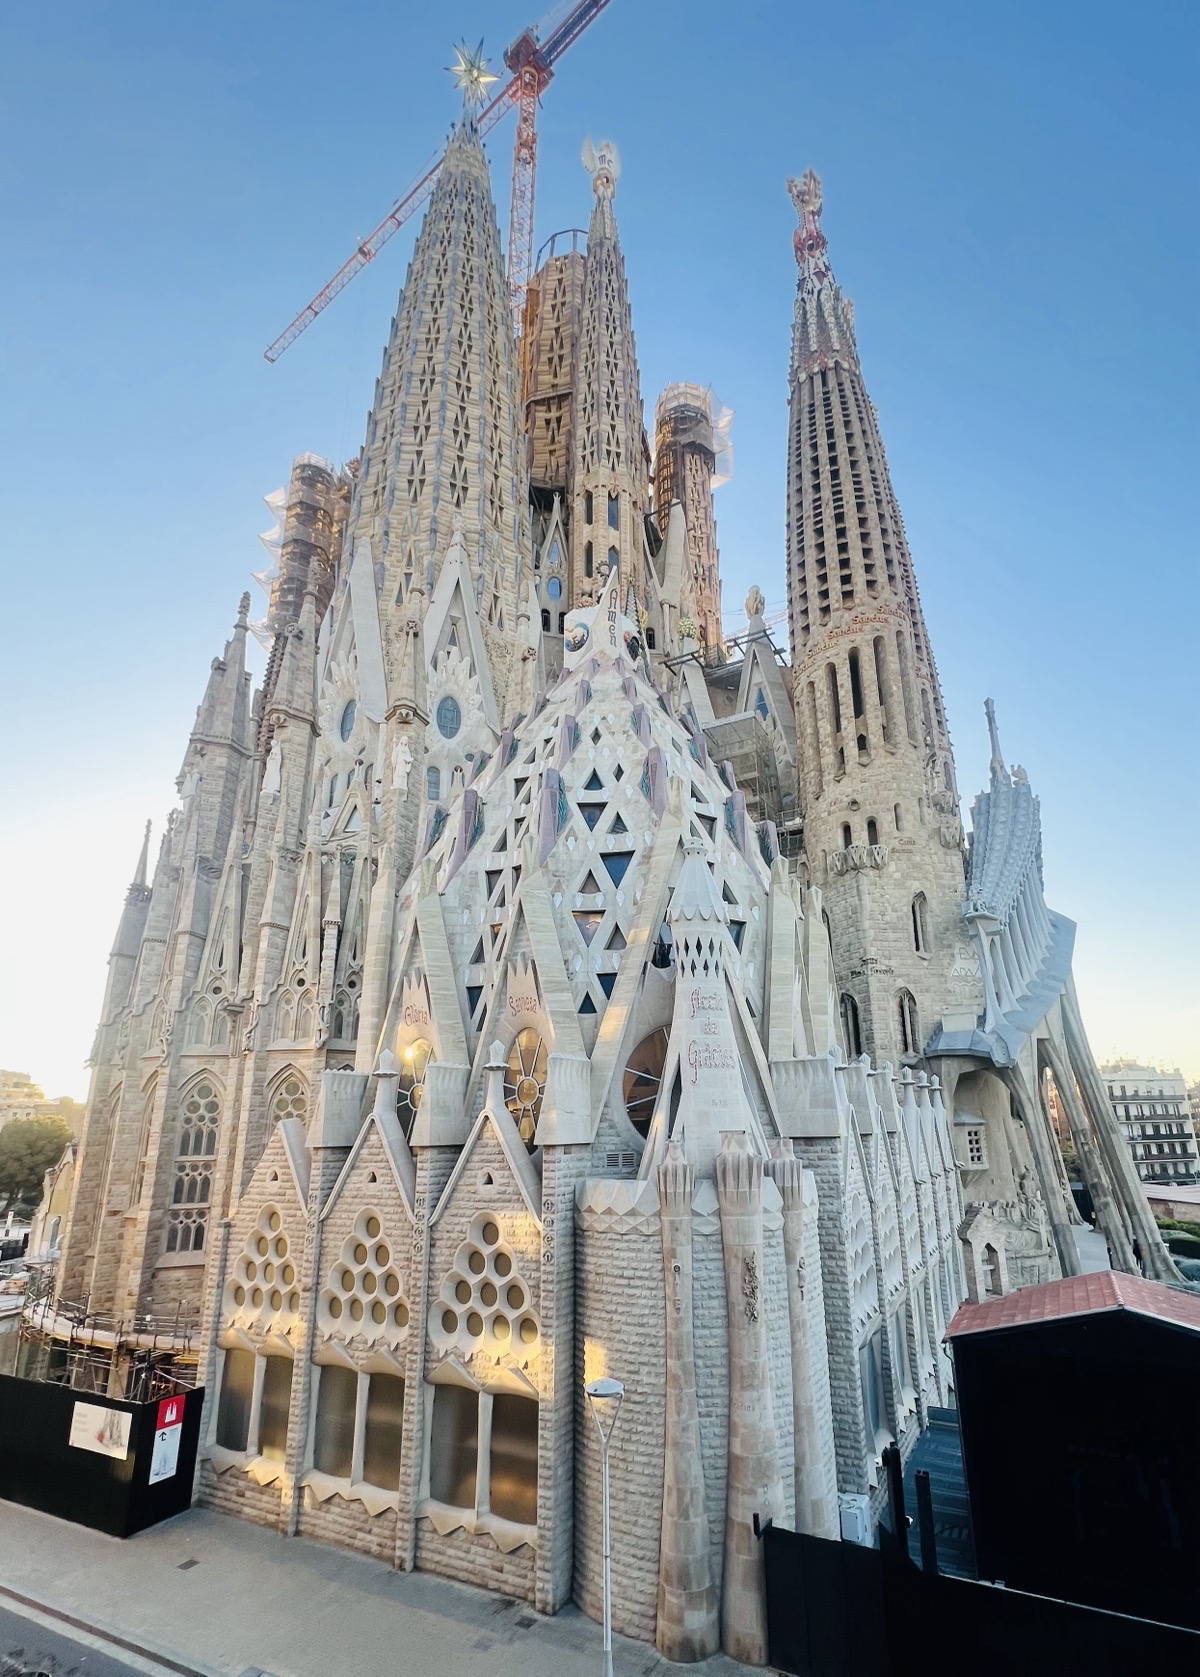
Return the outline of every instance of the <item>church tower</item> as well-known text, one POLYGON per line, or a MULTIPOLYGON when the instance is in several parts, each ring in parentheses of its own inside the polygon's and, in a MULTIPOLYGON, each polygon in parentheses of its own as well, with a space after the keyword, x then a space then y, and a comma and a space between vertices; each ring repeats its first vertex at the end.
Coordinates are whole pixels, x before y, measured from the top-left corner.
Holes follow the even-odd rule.
POLYGON ((622 603, 631 585, 640 605, 645 599, 646 516, 649 511, 649 480, 641 395, 625 267, 614 210, 614 198, 620 167, 616 147, 606 140, 597 147, 584 146, 584 161, 592 175, 595 200, 590 219, 571 426, 573 458, 569 605, 575 607, 599 597, 602 576, 615 567, 622 574, 622 603))
POLYGON ((873 405, 865 387, 854 334, 853 310, 833 276, 820 219, 821 183, 812 171, 788 185, 801 222, 794 237, 798 274, 791 361, 787 507, 788 593, 804 840, 811 878, 824 892, 840 998, 845 1051, 895 1063, 920 1055, 945 1014, 975 1013, 980 1003, 979 972, 962 931, 963 841, 953 760, 940 689, 907 545, 873 405))
POLYGON ((466 112, 452 135, 414 252, 376 386, 347 535, 348 553, 368 547, 376 579, 390 693, 414 589, 431 601, 456 527, 461 520, 468 589, 476 602, 499 711, 504 712, 517 620, 527 583, 528 503, 516 354, 498 225, 485 158, 474 118, 466 112))

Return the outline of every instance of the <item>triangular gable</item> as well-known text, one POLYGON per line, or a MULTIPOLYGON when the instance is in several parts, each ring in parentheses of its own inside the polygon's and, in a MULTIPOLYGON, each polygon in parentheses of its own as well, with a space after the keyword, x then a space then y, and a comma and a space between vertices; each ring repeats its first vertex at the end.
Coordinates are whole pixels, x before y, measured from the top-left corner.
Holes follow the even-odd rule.
POLYGON ((419 962, 428 988, 436 1053, 439 1060, 465 1066, 471 1062, 459 994, 434 870, 430 868, 420 879, 416 904, 408 913, 400 938, 394 981, 384 1026, 383 1041, 392 1042, 398 1027, 404 980, 419 962))
POLYGON ((473 1066, 473 1082, 480 1075, 492 1042, 501 1033, 498 1017, 503 1015, 507 985, 507 965, 517 942, 519 927, 524 926, 542 1000, 552 1028, 554 1051, 580 1057, 587 1057, 566 972, 548 885, 544 873, 536 867, 528 845, 523 851, 521 876, 503 943, 495 951, 493 986, 488 1002, 473 1066))
POLYGON ((790 743, 794 729, 794 714, 782 668, 770 648, 770 643, 765 633, 746 641, 739 684, 739 690, 735 713, 761 713, 757 697, 761 688, 769 712, 790 743))
POLYGON ((634 1045, 629 1039, 634 1029, 636 1005, 651 944, 665 916, 670 896, 670 876, 678 854, 683 820, 678 800, 674 798, 658 828, 639 903, 627 939, 613 991, 601 1020, 591 1059, 591 1097, 594 1136, 614 1082, 634 1045))
POLYGON ((409 1221, 414 1221, 415 1163, 398 1120, 390 1114, 373 1111, 368 1117, 356 1139, 320 1214, 322 1221, 330 1215, 360 1163, 374 1162, 363 1158, 368 1149, 380 1152, 394 1182, 409 1221))
POLYGON ((428 674, 431 678, 443 630, 457 600, 468 644, 466 650, 459 646, 458 655, 468 654, 479 686, 485 722, 499 735, 500 729, 499 715, 493 687, 491 667, 487 657, 465 562, 466 557, 460 528, 456 529, 433 591, 423 630, 428 674))
POLYGON ((241 1197, 238 1208, 233 1215, 235 1242, 245 1237, 241 1207, 250 1199, 257 1209, 264 1198, 279 1202, 282 1209, 289 1208, 300 1218, 301 1226, 307 1221, 310 1162, 303 1123, 290 1117, 277 1123, 241 1197))
POLYGON ((521 1141, 510 1115, 505 1110, 501 1118, 486 1107, 480 1113, 430 1219, 431 1226, 437 1223, 450 1205, 455 1191, 485 1135, 490 1135, 496 1141, 527 1208, 540 1227, 542 1219, 541 1200, 541 1183, 531 1157, 521 1141))

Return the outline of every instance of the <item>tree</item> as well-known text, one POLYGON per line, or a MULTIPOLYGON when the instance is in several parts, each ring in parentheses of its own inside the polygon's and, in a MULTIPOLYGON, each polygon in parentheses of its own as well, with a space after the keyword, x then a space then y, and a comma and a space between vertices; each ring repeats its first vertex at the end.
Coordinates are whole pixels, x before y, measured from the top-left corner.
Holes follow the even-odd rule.
POLYGON ((37 1200, 45 1173, 61 1156, 72 1135, 70 1126, 59 1117, 14 1120, 0 1130, 0 1195, 4 1202, 0 1215, 7 1215, 18 1199, 37 1200))

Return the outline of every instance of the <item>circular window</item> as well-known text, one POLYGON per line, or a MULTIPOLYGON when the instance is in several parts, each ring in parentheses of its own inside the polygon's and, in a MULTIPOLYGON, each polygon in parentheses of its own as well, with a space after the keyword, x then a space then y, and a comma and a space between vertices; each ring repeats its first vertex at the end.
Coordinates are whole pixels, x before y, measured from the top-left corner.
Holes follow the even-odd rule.
POLYGON ((454 698, 447 696, 442 699, 437 706, 436 717, 437 725, 442 735, 448 739, 454 738, 461 729, 461 712, 459 704, 454 698))
POLYGON ((551 576, 548 581, 547 586, 547 591, 550 598, 555 601, 559 600, 562 595, 562 580, 557 576, 551 576))
POLYGON ((546 1078, 548 1057, 543 1039, 535 1029, 527 1028, 516 1037, 509 1054, 504 1091, 506 1105, 516 1121, 520 1135, 528 1148, 532 1151, 537 1121, 540 1113, 546 1078))
POLYGON ((641 1135, 647 1136, 657 1100, 665 1064, 668 1034, 665 1028, 661 1028, 642 1040, 630 1055, 624 1075, 623 1092, 627 1114, 631 1122, 641 1135))
POLYGON ((343 742, 348 740, 353 729, 356 717, 356 702, 352 699, 347 702, 342 713, 339 727, 340 737, 343 742))

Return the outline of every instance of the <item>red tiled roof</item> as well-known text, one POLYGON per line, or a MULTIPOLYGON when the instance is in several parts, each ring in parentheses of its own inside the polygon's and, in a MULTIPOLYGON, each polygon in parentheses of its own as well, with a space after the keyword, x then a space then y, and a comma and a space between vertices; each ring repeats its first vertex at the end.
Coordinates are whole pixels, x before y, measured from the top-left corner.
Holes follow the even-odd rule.
POLYGON ((1115 1271, 1103 1271, 1027 1287, 996 1299, 961 1305, 946 1331, 947 1339, 1080 1315, 1125 1309, 1200 1333, 1200 1294, 1185 1293, 1157 1282, 1115 1271))

